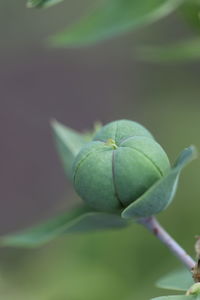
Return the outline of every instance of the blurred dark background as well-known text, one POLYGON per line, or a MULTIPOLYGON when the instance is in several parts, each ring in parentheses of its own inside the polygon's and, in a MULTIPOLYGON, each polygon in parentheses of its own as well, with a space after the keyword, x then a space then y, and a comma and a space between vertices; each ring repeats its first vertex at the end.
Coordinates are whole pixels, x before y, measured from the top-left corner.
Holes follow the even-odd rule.
MULTIPOLYGON (((152 64, 139 61, 136 54, 136 46, 142 42, 164 42, 193 34, 193 29, 189 28, 180 15, 175 14, 151 26, 93 46, 77 49, 52 49, 47 46, 47 38, 76 20, 85 12, 94 0, 80 0, 66 1, 48 10, 33 10, 25 8, 25 0, 0 0, 0 34, 1 38, 0 73, 0 132, 1 140, 0 171, 1 185, 0 230, 1 234, 17 230, 36 223, 62 211, 77 200, 71 185, 66 179, 55 150, 49 121, 54 118, 70 127, 80 130, 90 129, 95 121, 108 122, 117 119, 125 118, 137 121, 149 128, 169 155, 172 163, 180 151, 189 144, 195 144, 200 150, 200 106, 199 63, 185 64, 152 64)), ((157 241, 142 228, 136 225, 128 229, 115 232, 102 232, 97 234, 71 235, 60 239, 42 248, 34 250, 2 249, 0 253, 0 294, 2 300, 99 300, 106 299, 127 300, 136 299, 145 300, 164 292, 154 289, 154 281, 170 270, 181 266, 174 257, 157 241)), ((200 233, 199 221, 200 201, 199 179, 200 175, 200 163, 196 161, 183 172, 175 201, 168 209, 159 216, 160 220, 178 241, 193 255, 194 236, 200 233)))

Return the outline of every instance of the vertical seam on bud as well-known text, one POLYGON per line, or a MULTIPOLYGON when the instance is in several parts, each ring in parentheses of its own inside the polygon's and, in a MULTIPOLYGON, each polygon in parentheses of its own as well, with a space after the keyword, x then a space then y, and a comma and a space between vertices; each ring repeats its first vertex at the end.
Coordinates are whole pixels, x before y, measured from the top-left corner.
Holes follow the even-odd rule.
MULTIPOLYGON (((112 153, 112 178, 114 191, 114 195, 118 201, 121 206, 124 207, 122 201, 120 199, 117 189, 115 177, 115 154, 116 150, 113 150, 112 153)), ((118 122, 116 122, 115 130, 114 139, 116 143, 118 128, 118 122)))
POLYGON ((113 185, 114 191, 114 195, 119 202, 122 207, 124 207, 124 206, 121 200, 120 199, 117 189, 115 177, 115 156, 116 150, 113 150, 112 153, 112 175, 113 185))
POLYGON ((73 178, 75 183, 75 178, 78 171, 78 170, 82 164, 84 162, 85 162, 86 159, 92 154, 97 152, 108 151, 106 150, 98 149, 100 150, 93 150, 91 151, 83 157, 83 158, 78 164, 74 171, 74 175, 73 178))
POLYGON ((131 149, 136 151, 142 155, 150 162, 151 162, 151 163, 155 168, 161 177, 165 176, 164 175, 162 171, 160 169, 151 158, 146 155, 145 153, 138 149, 134 147, 123 146, 123 147, 131 149))
POLYGON ((75 183, 77 173, 80 166, 87 158, 89 156, 91 156, 89 155, 93 153, 93 151, 91 151, 80 161, 75 169, 73 178, 75 183))

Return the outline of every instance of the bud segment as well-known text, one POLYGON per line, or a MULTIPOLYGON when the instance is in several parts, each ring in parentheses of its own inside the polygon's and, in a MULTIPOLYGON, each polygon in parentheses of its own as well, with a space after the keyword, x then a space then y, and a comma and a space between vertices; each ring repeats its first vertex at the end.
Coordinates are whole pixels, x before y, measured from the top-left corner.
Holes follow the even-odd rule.
POLYGON ((186 296, 193 295, 200 295, 200 283, 199 282, 194 284, 193 284, 188 291, 187 290, 186 296))

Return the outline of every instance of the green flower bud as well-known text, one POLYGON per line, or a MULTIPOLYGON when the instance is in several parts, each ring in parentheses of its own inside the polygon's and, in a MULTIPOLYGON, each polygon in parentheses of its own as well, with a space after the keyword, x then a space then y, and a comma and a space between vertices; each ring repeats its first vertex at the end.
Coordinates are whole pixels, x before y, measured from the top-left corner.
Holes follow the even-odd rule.
POLYGON ((81 198, 90 206, 97 210, 104 211, 109 211, 122 210, 130 204, 135 201, 143 194, 157 181, 167 174, 170 169, 170 164, 167 156, 162 147, 158 144, 150 133, 142 126, 135 122, 127 120, 121 120, 112 122, 101 128, 94 138, 92 142, 87 143, 80 151, 75 160, 73 168, 73 176, 75 189, 81 198))
POLYGON ((186 293, 186 296, 193 295, 200 295, 200 282, 196 282, 198 283, 193 284, 190 288, 186 293))

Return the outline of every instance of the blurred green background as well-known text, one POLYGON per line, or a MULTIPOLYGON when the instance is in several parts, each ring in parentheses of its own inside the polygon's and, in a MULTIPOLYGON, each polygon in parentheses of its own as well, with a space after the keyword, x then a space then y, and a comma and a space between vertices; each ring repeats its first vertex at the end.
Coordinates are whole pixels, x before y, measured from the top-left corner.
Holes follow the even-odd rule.
MULTIPOLYGON (((56 153, 53 143, 49 121, 54 118, 70 127, 80 130, 89 129, 97 119, 105 123, 115 119, 125 118, 137 121, 149 128, 169 155, 172 163, 180 151, 185 147, 194 144, 200 149, 200 106, 199 63, 187 64, 150 64, 137 61, 135 48, 140 42, 151 41, 162 42, 192 35, 192 29, 188 28, 180 15, 175 14, 151 26, 93 46, 77 49, 51 49, 47 47, 46 38, 79 18, 95 0, 80 0, 66 1, 48 10, 34 10, 26 9, 24 0, 0 0, 0 33, 1 37, 0 76, 0 120, 1 154, 0 159, 1 193, 0 230, 2 234, 26 227, 66 209, 78 200, 65 176, 56 153)), ((151 235, 136 224, 127 229, 82 235, 71 235, 61 238, 42 248, 33 250, 0 249, 0 299, 5 300, 130 300, 134 299, 145 300, 165 293, 153 287, 155 280, 169 271, 180 266, 179 262, 151 235)), ((183 172, 175 200, 168 210, 159 215, 159 220, 190 254, 194 255, 194 236, 200 233, 199 221, 200 203, 200 164, 197 160, 183 172)))

